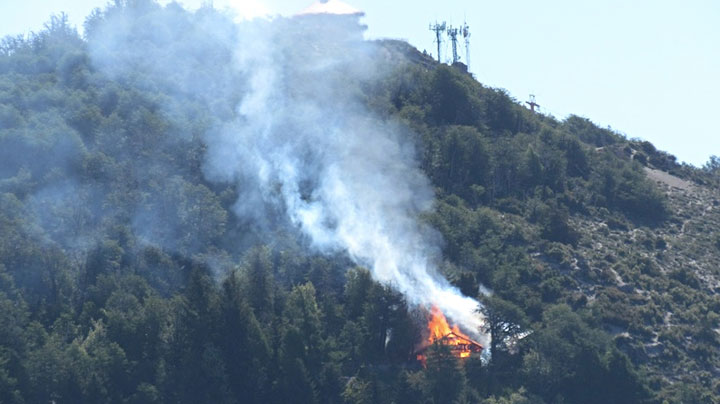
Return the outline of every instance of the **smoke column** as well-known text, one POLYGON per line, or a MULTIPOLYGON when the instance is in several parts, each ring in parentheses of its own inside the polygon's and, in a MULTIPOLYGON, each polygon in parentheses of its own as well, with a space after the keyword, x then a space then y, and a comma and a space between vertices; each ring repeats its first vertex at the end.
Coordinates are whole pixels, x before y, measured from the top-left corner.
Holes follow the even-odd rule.
MULTIPOLYGON (((357 16, 311 15, 236 23, 205 8, 189 16, 171 3, 164 12, 156 8, 133 13, 111 8, 89 40, 95 66, 112 78, 151 88, 162 88, 171 95, 163 105, 170 119, 186 115, 182 107, 187 99, 204 103, 215 116, 214 127, 203 136, 207 147, 203 171, 208 180, 223 183, 236 182, 239 195, 234 207, 236 215, 262 228, 264 223, 290 222, 316 251, 327 254, 346 253, 356 264, 369 268, 374 278, 404 294, 412 305, 437 306, 452 320, 487 345, 479 330, 483 323, 477 301, 463 296, 435 271, 441 259, 439 234, 420 220, 433 207, 433 193, 428 180, 419 169, 411 131, 371 110, 368 104, 378 97, 389 72, 407 62, 395 60, 384 46, 363 39, 364 29, 357 16)), ((382 111, 383 106, 374 106, 373 111, 382 111)))
POLYGON ((434 304, 466 330, 477 335, 482 324, 477 302, 462 295, 435 271, 434 264, 439 259, 438 236, 419 221, 419 217, 432 207, 433 197, 428 181, 417 166, 413 145, 400 127, 374 117, 360 101, 355 86, 380 79, 381 74, 374 65, 382 55, 374 44, 362 40, 362 29, 349 17, 315 15, 268 23, 256 22, 243 33, 238 60, 240 70, 247 72, 249 91, 239 107, 239 120, 209 141, 207 172, 214 179, 242 178, 247 184, 249 172, 256 174, 249 195, 241 195, 237 206, 241 214, 248 214, 243 200, 275 201, 320 251, 345 251, 356 263, 368 267, 376 280, 392 286, 405 295, 411 303, 428 307, 434 304))

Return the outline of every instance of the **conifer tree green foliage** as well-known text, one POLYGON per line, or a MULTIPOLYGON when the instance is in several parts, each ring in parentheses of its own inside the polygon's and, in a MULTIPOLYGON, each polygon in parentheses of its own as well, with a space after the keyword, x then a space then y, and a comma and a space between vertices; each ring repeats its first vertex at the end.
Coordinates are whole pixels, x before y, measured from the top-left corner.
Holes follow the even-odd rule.
MULTIPOLYGON (((118 1, 88 17, 82 39, 63 14, 52 18, 41 32, 25 37, 6 37, 0 44, 0 402, 232 403, 275 402, 330 403, 571 403, 718 402, 720 300, 705 290, 704 279, 688 268, 664 271, 669 248, 663 236, 642 235, 678 224, 665 195, 645 176, 646 168, 664 169, 698 185, 718 185, 718 158, 699 171, 676 163, 673 157, 574 115, 562 121, 526 110, 503 90, 487 88, 462 71, 429 61, 405 44, 384 40, 390 74, 379 83, 358 85, 369 109, 385 119, 401 123, 414 138, 418 162, 436 190, 437 202, 424 220, 443 236, 442 274, 469 296, 484 300, 491 342, 492 359, 457 361, 443 345, 430 346, 426 368, 414 361, 416 347, 425 337, 425 314, 389 286, 376 283, 367 270, 351 266, 346 256, 317 256, 291 227, 268 222, 265 229, 235 216, 237 186, 207 181, 202 170, 205 146, 201 136, 231 115, 244 90, 204 81, 216 98, 202 99, 171 92, 169 83, 188 78, 169 76, 149 87, 144 75, 170 53, 201 46, 204 57, 192 61, 199 78, 232 60, 232 53, 203 32, 192 31, 192 15, 173 2, 164 8, 149 0, 118 1), (87 45, 110 17, 150 23, 132 38, 155 47, 158 60, 138 60, 134 76, 110 76, 91 62, 87 45), (632 231, 637 252, 619 245, 615 256, 586 258, 594 238, 622 230, 632 231), (649 339, 643 345, 628 343, 623 332, 649 339), (598 217, 606 226, 590 230, 581 225, 598 217), (673 326, 662 325, 671 310, 678 319, 673 326), (633 287, 644 289, 641 296, 625 293, 633 287), (154 28, 168 30, 165 35, 149 35, 154 28), (688 375, 679 375, 678 367, 690 368, 688 375), (663 354, 653 356, 651 349, 660 346, 663 354), (166 21, 183 21, 173 29, 166 21), (627 284, 613 287, 616 277, 627 284)), ((717 230, 708 242, 720 247, 717 230)), ((217 13, 207 6, 197 13, 217 13)))

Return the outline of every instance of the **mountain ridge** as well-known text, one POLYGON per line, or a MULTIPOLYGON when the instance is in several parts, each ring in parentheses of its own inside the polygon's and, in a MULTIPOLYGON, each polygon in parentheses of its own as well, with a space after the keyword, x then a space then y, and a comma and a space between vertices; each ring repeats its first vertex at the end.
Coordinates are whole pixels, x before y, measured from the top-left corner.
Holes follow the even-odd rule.
MULTIPOLYGON (((439 345, 430 350, 427 369, 413 363, 413 348, 424 331, 424 315, 391 287, 379 283, 340 252, 320 255, 272 203, 252 215, 267 218, 262 224, 240 214, 241 190, 254 184, 207 178, 208 139, 238 114, 235 107, 247 91, 242 72, 217 72, 234 54, 228 43, 201 30, 209 20, 229 39, 232 23, 209 8, 192 14, 176 6, 161 7, 150 1, 128 1, 89 16, 83 39, 58 16, 43 31, 28 39, 3 39, 0 55, 0 330, 0 401, 10 403, 47 401, 120 402, 382 402, 584 403, 709 402, 719 401, 720 274, 716 264, 720 255, 719 171, 712 161, 703 170, 685 165, 645 141, 630 139, 576 116, 560 120, 527 110, 503 90, 487 88, 458 66, 443 66, 402 41, 372 41, 373 49, 355 62, 371 64, 380 71, 330 70, 335 75, 347 74, 343 90, 374 115, 367 120, 390 122, 413 146, 413 153, 437 198, 420 220, 442 234, 440 272, 465 295, 484 302, 493 359, 457 362, 439 345), (110 55, 136 64, 132 70, 102 70, 91 54, 105 24, 117 18, 137 24, 148 18, 167 35, 157 36, 150 30, 132 31, 127 54, 110 55), (192 61, 193 71, 208 80, 200 93, 179 65, 161 68, 179 54, 192 61), (133 49, 149 45, 162 49, 151 62, 133 58, 133 49), (513 347, 501 341, 522 336, 513 347)), ((312 43, 314 54, 324 56, 323 43, 312 43)))

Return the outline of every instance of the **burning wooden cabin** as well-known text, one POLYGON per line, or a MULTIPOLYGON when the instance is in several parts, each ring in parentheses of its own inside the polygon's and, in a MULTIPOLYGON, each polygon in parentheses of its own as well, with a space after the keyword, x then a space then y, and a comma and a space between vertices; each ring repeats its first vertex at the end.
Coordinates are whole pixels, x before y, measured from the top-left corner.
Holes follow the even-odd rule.
POLYGON ((433 306, 428 323, 429 336, 416 350, 416 356, 417 360, 424 364, 426 363, 426 350, 435 343, 438 343, 449 347, 453 357, 464 359, 472 356, 475 354, 480 355, 483 350, 483 346, 468 336, 462 333, 457 326, 450 327, 443 313, 437 308, 433 306))

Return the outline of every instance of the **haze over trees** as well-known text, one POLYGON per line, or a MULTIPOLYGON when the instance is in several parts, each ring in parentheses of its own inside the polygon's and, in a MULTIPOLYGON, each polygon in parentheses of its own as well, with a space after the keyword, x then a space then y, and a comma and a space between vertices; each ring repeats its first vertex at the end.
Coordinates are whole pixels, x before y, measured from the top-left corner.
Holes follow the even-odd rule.
POLYGON ((421 219, 443 236, 440 272, 465 295, 483 301, 493 358, 457 360, 441 345, 430 347, 426 368, 415 362, 414 350, 426 331, 424 313, 390 285, 382 285, 341 251, 320 254, 295 225, 271 206, 243 215, 243 206, 257 207, 238 182, 211 177, 207 163, 208 135, 236 117, 238 105, 247 91, 242 71, 215 72, 234 60, 224 36, 234 29, 231 20, 208 7, 191 14, 174 3, 163 8, 148 0, 120 1, 88 17, 83 38, 60 16, 52 17, 43 31, 27 37, 6 37, 0 45, 0 402, 226 403, 279 402, 318 403, 720 403, 718 378, 720 219, 717 210, 720 164, 714 157, 702 170, 682 165, 647 142, 626 138, 575 115, 562 121, 526 110, 503 90, 487 88, 458 68, 437 64, 400 41, 375 42, 382 56, 380 76, 347 75, 347 88, 379 122, 391 124, 412 142, 418 163, 436 195, 434 207, 421 219), (112 20, 153 22, 131 32, 126 53, 105 40, 104 22, 112 20), (133 59, 132 46, 154 48, 155 59, 133 59), (186 56, 193 75, 162 62, 186 56), (679 187, 662 186, 647 175, 671 174, 679 187), (98 66, 96 54, 112 50, 111 64, 98 66), (133 64, 132 75, 118 68, 117 61, 133 64))

